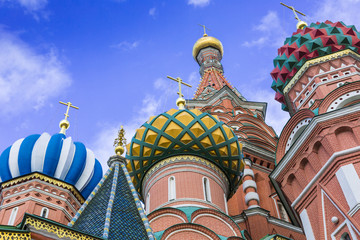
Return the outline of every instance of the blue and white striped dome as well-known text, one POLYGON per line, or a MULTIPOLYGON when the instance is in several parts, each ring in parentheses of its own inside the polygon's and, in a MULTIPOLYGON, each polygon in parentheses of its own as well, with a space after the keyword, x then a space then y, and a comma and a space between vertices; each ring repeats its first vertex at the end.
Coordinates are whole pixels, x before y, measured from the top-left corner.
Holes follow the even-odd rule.
POLYGON ((0 157, 0 181, 7 181, 14 178, 34 172, 39 172, 66 182, 75 186, 86 199, 87 197, 102 178, 102 168, 100 163, 95 157, 93 152, 85 147, 81 142, 73 142, 71 137, 66 137, 63 133, 58 133, 51 136, 47 133, 31 135, 25 138, 17 140, 13 145, 4 150, 0 157))

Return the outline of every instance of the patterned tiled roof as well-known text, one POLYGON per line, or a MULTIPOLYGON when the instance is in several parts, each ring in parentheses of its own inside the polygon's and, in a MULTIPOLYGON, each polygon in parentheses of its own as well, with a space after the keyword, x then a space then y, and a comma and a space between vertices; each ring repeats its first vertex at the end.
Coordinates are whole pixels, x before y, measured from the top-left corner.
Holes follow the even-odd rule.
POLYGON ((146 172, 158 163, 167 158, 174 156, 186 154, 202 157, 219 167, 226 175, 230 183, 230 196, 235 192, 241 181, 243 174, 244 164, 242 160, 241 146, 238 141, 237 137, 231 128, 218 119, 216 115, 214 116, 196 109, 189 110, 185 109, 184 110, 170 109, 170 110, 157 116, 152 117, 140 127, 128 145, 126 158, 130 160, 127 165, 133 182, 138 192, 141 192, 141 183, 146 172))
POLYGON ((284 92, 283 91, 285 87, 296 73, 304 64, 308 60, 327 55, 345 49, 349 49, 357 53, 360 51, 360 34, 353 25, 347 25, 342 22, 336 22, 327 21, 323 22, 312 23, 310 26, 298 30, 290 37, 286 38, 284 45, 278 49, 278 55, 274 60, 274 68, 271 74, 273 81, 271 86, 274 91, 276 91, 275 100, 279 101, 282 105, 283 110, 288 111, 287 107, 285 104, 284 92))
POLYGON ((132 183, 128 172, 124 163, 125 158, 115 156, 110 159, 111 166, 97 186, 69 224, 73 228, 87 233, 107 239, 154 239, 154 236, 136 191, 132 183))

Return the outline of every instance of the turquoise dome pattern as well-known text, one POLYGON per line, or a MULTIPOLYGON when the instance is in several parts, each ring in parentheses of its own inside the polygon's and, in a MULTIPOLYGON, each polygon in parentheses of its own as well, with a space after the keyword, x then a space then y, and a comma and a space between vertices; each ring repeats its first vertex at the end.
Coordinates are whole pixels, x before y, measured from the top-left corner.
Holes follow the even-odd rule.
POLYGON ((137 130, 128 147, 126 158, 130 160, 127 166, 131 177, 137 191, 141 193, 141 182, 146 172, 157 163, 166 158, 178 155, 193 155, 201 157, 209 161, 217 166, 224 172, 228 179, 230 184, 230 195, 234 193, 239 185, 243 175, 244 165, 242 158, 241 144, 239 144, 238 139, 230 127, 218 119, 218 117, 196 109, 188 110, 186 109, 182 110, 172 109, 157 116, 152 117, 137 130))
POLYGON ((0 156, 0 180, 4 182, 20 176, 26 175, 34 172, 38 172, 74 185, 79 192, 86 198, 102 178, 102 169, 101 165, 94 155, 92 151, 88 149, 81 142, 73 142, 71 137, 66 137, 63 133, 58 133, 51 136, 47 133, 31 135, 25 138, 17 140, 13 145, 4 150, 0 156))

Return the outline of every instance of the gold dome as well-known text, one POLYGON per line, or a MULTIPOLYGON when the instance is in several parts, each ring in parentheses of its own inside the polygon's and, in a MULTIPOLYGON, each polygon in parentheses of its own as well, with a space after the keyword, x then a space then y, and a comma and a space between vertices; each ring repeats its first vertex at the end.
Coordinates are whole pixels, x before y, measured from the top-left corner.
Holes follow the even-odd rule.
POLYGON ((219 50, 221 54, 222 57, 223 55, 223 47, 221 42, 217 39, 208 35, 204 34, 204 36, 196 41, 196 42, 193 47, 193 56, 195 60, 200 50, 207 47, 213 47, 219 50))

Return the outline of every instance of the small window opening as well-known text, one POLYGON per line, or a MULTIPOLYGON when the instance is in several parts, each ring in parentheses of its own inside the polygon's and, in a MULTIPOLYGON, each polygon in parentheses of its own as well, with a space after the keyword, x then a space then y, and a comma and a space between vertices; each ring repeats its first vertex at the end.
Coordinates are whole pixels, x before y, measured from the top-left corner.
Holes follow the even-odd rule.
POLYGON ((210 202, 211 202, 211 196, 209 182, 208 178, 204 177, 203 180, 204 195, 205 201, 210 202))
POLYGON ((45 207, 43 207, 41 211, 41 212, 40 216, 44 218, 47 218, 48 217, 49 209, 45 207))
POLYGON ((176 190, 175 177, 173 176, 172 175, 169 179, 169 201, 175 200, 176 198, 176 190))
POLYGON ((14 207, 12 211, 8 222, 8 225, 14 225, 18 210, 18 207, 14 207))

